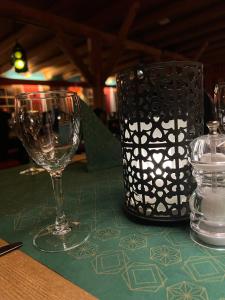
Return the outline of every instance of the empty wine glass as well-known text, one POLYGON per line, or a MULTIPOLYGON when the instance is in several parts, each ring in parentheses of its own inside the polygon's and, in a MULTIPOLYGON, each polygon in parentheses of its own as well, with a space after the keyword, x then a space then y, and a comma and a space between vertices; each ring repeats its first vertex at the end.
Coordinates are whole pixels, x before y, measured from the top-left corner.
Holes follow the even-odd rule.
POLYGON ((62 173, 77 149, 79 142, 80 118, 80 108, 78 96, 74 93, 63 91, 48 91, 45 92, 21 93, 16 98, 16 121, 18 129, 18 135, 31 158, 40 166, 49 172, 52 181, 54 196, 56 203, 56 218, 55 223, 39 231, 33 238, 33 244, 42 251, 51 252, 66 251, 74 248, 80 245, 86 241, 88 237, 87 233, 82 231, 78 221, 68 221, 63 210, 62 173))

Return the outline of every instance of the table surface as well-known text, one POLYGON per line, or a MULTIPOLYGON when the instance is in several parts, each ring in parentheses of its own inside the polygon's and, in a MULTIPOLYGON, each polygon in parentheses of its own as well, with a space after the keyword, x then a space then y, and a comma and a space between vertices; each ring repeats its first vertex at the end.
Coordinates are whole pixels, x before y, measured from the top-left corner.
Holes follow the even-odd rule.
MULTIPOLYGON (((75 298, 81 300, 98 300, 85 291, 56 273, 26 254, 19 250, 15 250, 1 257, 0 264, 0 292, 1 290, 0 298, 4 300, 22 300, 26 299, 33 300, 70 300, 75 298), (48 285, 50 281, 52 285, 48 285)), ((0 240, 0 246, 7 243, 4 241, 0 240)))
POLYGON ((52 254, 40 252, 32 246, 32 237, 42 225, 54 220, 55 212, 49 175, 45 172, 34 176, 19 175, 21 167, 0 171, 0 237, 10 242, 17 241, 23 241, 24 245, 21 250, 27 254, 82 288, 98 298, 104 300, 150 299, 157 300, 189 299, 200 300, 225 300, 225 252, 208 249, 194 244, 189 237, 189 228, 178 225, 171 227, 143 225, 132 222, 123 214, 122 208, 124 196, 121 168, 114 168, 93 172, 87 172, 85 163, 74 163, 65 170, 63 180, 66 213, 72 218, 79 219, 82 225, 81 230, 92 233, 88 241, 77 249, 62 253, 56 253, 52 254))

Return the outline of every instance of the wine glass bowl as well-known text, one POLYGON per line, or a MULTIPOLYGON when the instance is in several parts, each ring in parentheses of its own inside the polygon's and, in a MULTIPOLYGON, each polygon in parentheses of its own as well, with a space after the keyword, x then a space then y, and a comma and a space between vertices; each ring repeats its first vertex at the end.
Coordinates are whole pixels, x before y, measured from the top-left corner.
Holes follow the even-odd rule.
POLYGON ((33 239, 33 244, 42 251, 53 252, 64 251, 72 249, 78 246, 87 240, 87 233, 80 231, 80 224, 77 220, 72 222, 67 220, 63 208, 62 177, 62 172, 71 160, 77 149, 79 144, 80 120, 80 109, 79 98, 76 94, 59 90, 61 91, 53 91, 29 93, 22 93, 16 97, 16 119, 18 130, 18 134, 23 144, 31 158, 40 166, 46 170, 50 174, 52 181, 54 196, 56 203, 56 218, 55 223, 41 230, 33 239))

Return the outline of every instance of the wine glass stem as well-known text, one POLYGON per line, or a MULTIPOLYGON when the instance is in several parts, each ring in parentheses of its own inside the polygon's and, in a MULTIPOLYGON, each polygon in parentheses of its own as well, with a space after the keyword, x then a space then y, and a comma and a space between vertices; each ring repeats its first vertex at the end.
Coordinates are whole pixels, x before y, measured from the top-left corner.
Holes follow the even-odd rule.
POLYGON ((53 188, 54 196, 56 203, 56 212, 55 229, 54 234, 58 235, 62 235, 65 234, 71 230, 71 228, 70 228, 63 209, 64 200, 63 196, 62 187, 62 172, 55 172, 57 173, 50 174, 52 180, 52 184, 53 188))

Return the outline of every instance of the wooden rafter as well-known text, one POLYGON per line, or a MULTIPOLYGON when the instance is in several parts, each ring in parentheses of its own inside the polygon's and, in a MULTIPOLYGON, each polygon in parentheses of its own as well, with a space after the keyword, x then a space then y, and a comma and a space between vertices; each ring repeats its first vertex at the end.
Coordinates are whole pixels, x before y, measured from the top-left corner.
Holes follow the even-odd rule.
MULTIPOLYGON (((40 85, 57 86, 65 87, 66 86, 76 86, 87 87, 91 87, 85 82, 75 82, 73 83, 65 81, 38 81, 38 82, 40 85)), ((0 84, 3 85, 21 84, 29 84, 33 85, 38 83, 37 82, 37 80, 25 80, 15 79, 11 79, 0 77, 0 84)))
POLYGON ((149 41, 160 41, 161 39, 165 39, 178 34, 183 31, 187 30, 191 30, 191 28, 195 30, 197 26, 201 26, 206 23, 212 21, 218 17, 220 17, 225 16, 225 3, 223 2, 213 6, 215 7, 211 10, 209 9, 204 11, 204 10, 200 12, 196 12, 196 13, 183 19, 178 22, 179 21, 174 21, 173 23, 169 24, 163 29, 162 27, 157 30, 155 30, 145 38, 142 40, 149 41))
POLYGON ((42 71, 46 76, 47 80, 48 78, 50 79, 54 77, 55 76, 59 76, 59 75, 63 76, 64 73, 71 71, 76 70, 74 70, 74 66, 71 64, 65 64, 61 66, 56 68, 55 67, 51 67, 43 68, 42 71))
POLYGON ((163 19, 168 18, 172 18, 178 15, 189 12, 195 9, 202 8, 202 6, 206 6, 216 1, 210 0, 185 0, 181 1, 179 0, 177 1, 171 1, 166 5, 162 5, 162 8, 155 11, 152 11, 141 18, 141 19, 134 27, 134 31, 139 31, 143 29, 146 29, 146 27, 158 22, 163 19))
POLYGON ((55 56, 48 59, 46 59, 43 61, 39 63, 34 65, 35 66, 31 66, 31 71, 34 72, 40 71, 43 68, 50 67, 56 65, 61 65, 67 61, 65 55, 61 54, 56 56, 55 56))
POLYGON ((4 65, 0 66, 0 74, 2 74, 6 72, 12 68, 12 66, 10 62, 8 60, 4 65))
POLYGON ((94 99, 94 103, 96 107, 103 107, 104 105, 104 100, 103 102, 104 96, 103 89, 104 83, 102 79, 103 66, 102 49, 102 42, 96 39, 92 38, 91 40, 90 63, 92 72, 94 79, 93 85, 94 99))
POLYGON ((58 33, 56 37, 58 46, 63 52, 67 57, 71 63, 72 64, 80 70, 80 71, 88 82, 88 83, 93 84, 94 82, 93 76, 88 68, 88 66, 84 63, 82 58, 73 46, 72 47, 71 41, 69 41, 67 37, 60 31, 58 31, 58 33))
MULTIPOLYGON (((57 31, 59 27, 65 33, 72 35, 80 34, 86 37, 98 38, 110 44, 114 43, 117 38, 114 34, 106 33, 101 31, 79 23, 73 21, 63 17, 55 15, 46 11, 41 11, 11 0, 5 1, 0 1, 0 16, 8 18, 13 18, 16 20, 22 21, 29 24, 33 24, 55 31, 57 31)), ((134 42, 127 39, 125 43, 126 48, 146 53, 152 55, 159 55, 161 52, 161 50, 138 42, 134 42)), ((182 58, 185 59, 185 57, 182 58)))
POLYGON ((218 33, 211 36, 205 35, 200 39, 201 38, 197 38, 192 41, 192 42, 185 45, 179 47, 178 49, 182 49, 181 51, 188 53, 195 51, 207 40, 210 44, 210 48, 214 46, 219 41, 223 40, 224 38, 224 32, 223 30, 218 33))
POLYGON ((221 48, 213 52, 209 53, 206 53, 208 54, 204 56, 204 61, 208 61, 216 63, 220 63, 218 62, 220 61, 224 62, 225 61, 225 57, 224 55, 225 51, 225 47, 224 47, 222 48, 221 48))
POLYGON ((125 46, 124 43, 127 37, 130 28, 135 18, 137 13, 140 6, 140 3, 136 1, 135 0, 132 4, 124 21, 119 32, 118 37, 113 47, 107 64, 104 71, 103 77, 103 81, 105 81, 107 77, 111 74, 123 51, 125 46))
POLYGON ((194 58, 194 60, 198 61, 201 57, 208 47, 209 43, 207 40, 202 46, 198 52, 196 54, 194 58))
POLYGON ((3 41, 1 43, 1 53, 5 52, 9 50, 13 47, 17 40, 19 41, 27 34, 28 34, 34 30, 34 26, 30 25, 29 25, 22 27, 22 28, 13 34, 12 34, 7 38, 3 41))
POLYGON ((101 20, 102 27, 105 27, 105 24, 113 23, 115 20, 115 15, 117 15, 121 12, 127 11, 131 3, 131 0, 124 0, 122 1, 111 1, 107 3, 108 5, 99 11, 97 12, 99 13, 95 14, 89 19, 85 22, 87 25, 97 27, 95 26, 99 26, 99 20, 101 20))
POLYGON ((225 26, 225 21, 223 18, 222 20, 210 22, 210 23, 205 25, 201 27, 201 30, 187 30, 181 35, 175 35, 175 36, 168 39, 164 39, 159 42, 160 47, 164 48, 173 45, 173 47, 178 47, 183 44, 191 44, 193 40, 205 38, 206 39, 210 36, 215 33, 216 34, 220 29, 224 30, 225 26))
POLYGON ((33 60, 37 57, 39 57, 42 52, 47 53, 53 48, 55 47, 55 42, 56 42, 55 38, 49 38, 44 41, 42 41, 37 45, 28 51, 27 56, 28 54, 28 60, 33 60), (44 52, 43 50, 44 48, 44 52))

